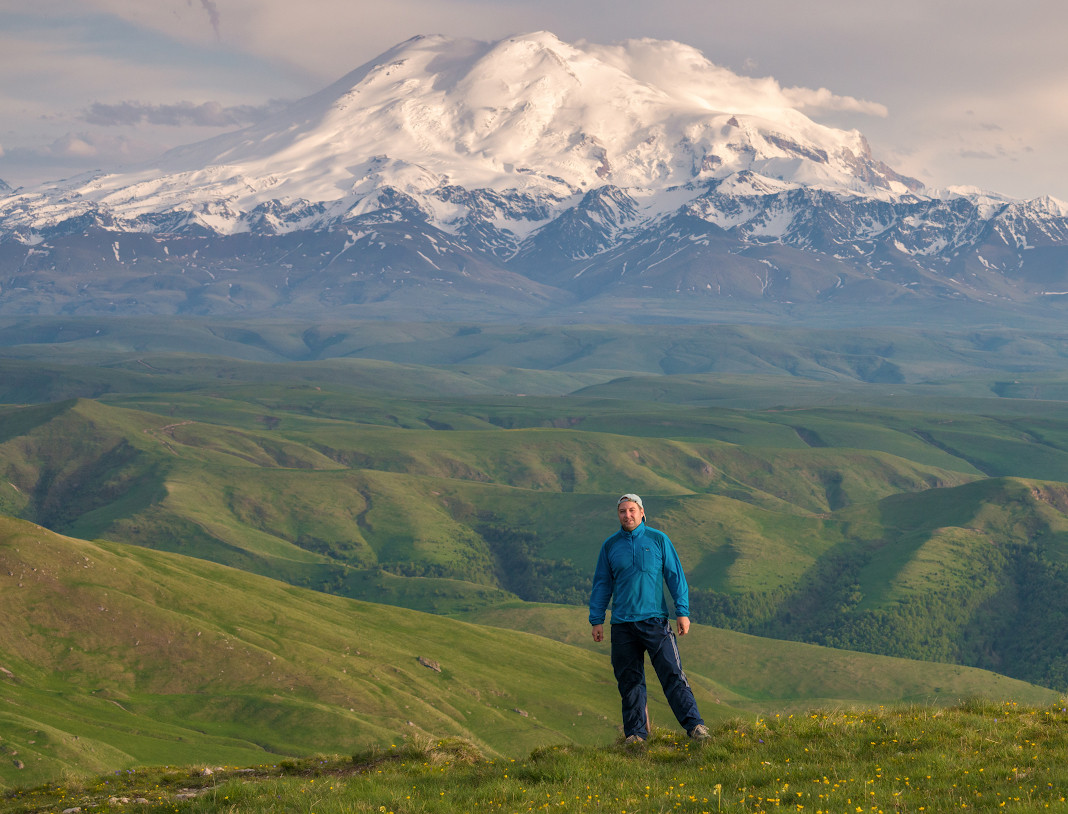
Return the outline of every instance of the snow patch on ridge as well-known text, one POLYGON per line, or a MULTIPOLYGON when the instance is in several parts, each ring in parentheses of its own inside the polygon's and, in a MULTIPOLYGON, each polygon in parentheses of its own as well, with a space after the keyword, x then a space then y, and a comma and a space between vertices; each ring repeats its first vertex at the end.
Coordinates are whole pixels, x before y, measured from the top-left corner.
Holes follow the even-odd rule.
MULTIPOLYGON (((871 172, 860 180, 854 166, 868 160, 862 135, 818 125, 797 109, 802 88, 785 90, 774 80, 743 77, 712 63, 692 46, 644 38, 607 46, 583 42, 570 44, 545 31, 489 42, 420 36, 399 45, 323 90, 248 128, 171 151, 157 161, 126 173, 105 175, 55 185, 37 197, 22 192, 0 203, 0 215, 6 223, 37 227, 98 208, 124 222, 163 212, 188 213, 192 220, 222 233, 246 231, 248 214, 268 202, 326 204, 318 220, 372 211, 378 191, 387 186, 410 196, 443 228, 454 229, 462 213, 435 200, 435 190, 447 185, 543 198, 555 214, 586 191, 609 183, 629 191, 655 215, 664 212, 662 192, 750 171, 784 182, 887 195, 901 185, 871 172)), ((520 237, 548 220, 502 215, 508 229, 520 237)), ((315 218, 273 219, 271 226, 279 232, 318 225, 315 218)), ((857 101, 830 95, 823 103, 857 107, 857 101)))

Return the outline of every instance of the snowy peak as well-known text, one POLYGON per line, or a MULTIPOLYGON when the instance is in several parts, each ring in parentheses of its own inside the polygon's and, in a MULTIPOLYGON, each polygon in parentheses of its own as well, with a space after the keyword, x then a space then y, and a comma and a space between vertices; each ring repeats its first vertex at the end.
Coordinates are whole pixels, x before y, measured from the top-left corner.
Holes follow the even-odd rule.
POLYGON ((121 220, 161 211, 184 211, 214 230, 242 231, 244 215, 271 201, 320 203, 331 217, 364 210, 383 185, 417 196, 441 197, 436 191, 451 186, 538 195, 560 202, 579 198, 587 191, 608 183, 647 200, 670 188, 704 183, 747 171, 784 182, 869 194, 896 194, 920 187, 873 160, 862 135, 819 125, 800 112, 798 100, 772 80, 742 77, 714 64, 696 50, 676 42, 634 40, 611 46, 564 42, 548 32, 537 32, 490 43, 437 36, 414 38, 395 47, 320 92, 247 129, 171 151, 148 167, 63 186, 71 213, 100 204, 121 220), (223 200, 235 217, 229 221, 216 202, 223 200))
POLYGON ((322 307, 390 317, 417 308, 438 318, 443 308, 461 318, 532 316, 551 306, 615 314, 617 305, 661 298, 668 318, 684 310, 694 319, 736 308, 913 303, 1058 308, 1067 303, 1068 205, 1049 197, 1025 202, 974 189, 928 191, 875 158, 862 134, 819 125, 804 112, 821 105, 869 104, 735 74, 680 43, 643 39, 612 45, 564 42, 547 31, 492 42, 431 36, 412 38, 255 126, 180 148, 129 172, 80 177, 30 190, 0 190, 0 265, 12 271, 0 281, 0 309, 106 312, 124 308, 199 313, 257 313, 279 307, 317 316, 322 307))

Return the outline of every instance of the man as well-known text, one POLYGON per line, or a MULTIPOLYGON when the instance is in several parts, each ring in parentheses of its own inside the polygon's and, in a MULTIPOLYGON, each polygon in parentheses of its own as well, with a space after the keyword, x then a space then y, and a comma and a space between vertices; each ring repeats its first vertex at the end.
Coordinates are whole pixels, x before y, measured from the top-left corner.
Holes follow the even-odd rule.
POLYGON ((686 635, 689 629, 688 586, 677 553, 667 534, 646 526, 643 502, 639 495, 628 493, 618 499, 617 510, 621 529, 603 542, 597 562, 589 606, 589 616, 594 642, 603 642, 605 616, 610 599, 612 603, 611 634, 611 659, 621 698, 624 735, 627 743, 642 743, 648 738, 645 652, 649 655, 671 709, 690 737, 698 739, 709 738, 709 732, 700 715, 691 689, 682 669, 675 636, 671 629, 663 587, 666 582, 676 608, 678 636, 686 635))

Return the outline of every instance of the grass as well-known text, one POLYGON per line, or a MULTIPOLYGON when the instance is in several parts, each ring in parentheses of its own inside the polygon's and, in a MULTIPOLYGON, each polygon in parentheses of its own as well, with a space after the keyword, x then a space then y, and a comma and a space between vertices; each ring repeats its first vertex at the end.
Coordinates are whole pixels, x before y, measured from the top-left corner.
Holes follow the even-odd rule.
MULTIPOLYGON (((548 744, 587 746, 607 742, 616 733, 618 702, 606 645, 592 645, 584 608, 514 602, 483 617, 465 621, 330 596, 199 560, 118 543, 92 543, 59 536, 32 524, 0 517, 0 784, 0 789, 155 763, 257 764, 302 755, 387 747, 403 732, 467 738, 488 758, 515 757, 548 744)), ((948 664, 930 664, 775 641, 696 624, 679 646, 701 710, 710 723, 766 709, 795 711, 815 705, 924 702, 948 704, 973 695, 1014 698, 1022 703, 1049 704, 1060 694, 991 673, 948 664)), ((672 720, 661 694, 649 695, 654 723, 672 720)))
MULTIPOLYGON (((350 420, 302 414, 299 408, 319 409, 321 393, 291 393, 284 407, 261 409, 256 396, 247 392, 225 399, 207 394, 175 396, 165 417, 90 401, 71 402, 58 414, 33 407, 0 415, 0 428, 9 427, 9 441, 0 445, 0 511, 26 516, 78 537, 115 539, 180 551, 313 585, 320 565, 334 563, 363 568, 392 563, 422 563, 439 569, 433 575, 487 583, 491 550, 472 528, 482 518, 516 527, 544 528, 545 558, 572 557, 582 546, 576 534, 601 513, 590 500, 624 481, 643 492, 664 495, 662 517, 670 513, 682 540, 705 537, 686 530, 729 515, 731 526, 754 529, 760 537, 795 539, 798 524, 807 524, 806 537, 821 524, 782 516, 825 511, 834 503, 869 500, 936 483, 959 483, 974 477, 876 452, 751 448, 709 440, 699 443, 568 429, 528 427, 505 432, 486 420, 481 431, 440 431, 382 425, 391 404, 355 400, 350 420), (741 501, 717 501, 707 491, 724 491, 741 501), (547 519, 526 516, 525 505, 534 504, 547 519), (836 472, 830 489, 826 472, 836 472)), ((419 409, 438 415, 443 405, 408 403, 409 423, 419 409)), ((731 415, 731 422, 766 426, 768 422, 731 415)), ((458 424, 459 406, 453 403, 450 422, 458 424)), ((795 572, 811 554, 802 551, 795 572)))
MULTIPOLYGON (((620 483, 648 497, 651 523, 672 535, 686 565, 701 621, 759 634, 916 658, 964 661, 1064 689, 1059 642, 1009 652, 1007 629, 1043 627, 1044 617, 1023 616, 1012 594, 1025 589, 1017 572, 1033 553, 1042 566, 1067 560, 1068 501, 1041 498, 1064 490, 1018 479, 1036 472, 1068 476, 1068 424, 1055 407, 1038 405, 1035 415, 919 411, 877 407, 753 410, 579 397, 448 397, 429 379, 422 398, 349 391, 344 386, 248 382, 237 368, 234 377, 177 393, 144 393, 0 410, 0 513, 19 516, 81 539, 108 539, 195 556, 322 591, 439 613, 458 613, 516 598, 577 604, 585 591, 600 540, 611 530, 610 500, 620 483), (920 603, 954 607, 952 624, 936 620, 921 631, 920 603), (960 596, 984 574, 992 578, 964 604, 960 596), (992 541, 998 551, 997 575, 983 557, 992 541)), ((342 359, 320 364, 389 367, 386 363, 342 359)), ((661 377, 666 400, 676 393, 671 377, 661 377)))
MULTIPOLYGON (((721 716, 707 704, 712 700, 746 712, 770 709, 797 712, 815 706, 921 703, 950 706, 968 697, 1006 697, 1032 706, 1053 703, 1058 693, 994 673, 943 663, 928 663, 768 639, 703 625, 695 625, 679 645, 684 665, 706 718, 721 716)), ((474 612, 464 617, 479 624, 539 633, 567 644, 607 655, 606 645, 593 645, 587 628, 568 623, 577 610, 549 604, 514 603, 474 612)))
POLYGON ((77 808, 84 812, 116 810, 259 814, 266 812, 428 814, 462 812, 766 812, 786 810, 819 814, 859 814, 863 812, 1044 811, 1065 809, 1068 784, 1068 711, 1064 702, 1044 708, 974 699, 949 708, 910 706, 824 709, 727 720, 711 727, 711 739, 696 743, 678 732, 656 729, 644 745, 548 745, 523 756, 487 757, 465 739, 416 737, 350 756, 317 756, 246 767, 203 766, 142 768, 97 776, 93 779, 10 790, 0 800, 0 814, 58 811, 77 808))
MULTIPOLYGON (((648 497, 651 521, 675 539, 695 589, 743 601, 732 618, 697 620, 761 634, 918 658, 956 659, 1059 688, 1067 687, 1062 592, 1036 600, 1036 561, 1046 588, 1056 587, 1068 556, 1068 490, 1036 479, 1068 480, 1068 408, 1037 397, 1064 389, 1060 338, 1000 344, 996 354, 983 334, 943 336, 701 327, 566 329, 379 324, 323 326, 311 332, 286 324, 0 319, 0 399, 31 401, 71 397, 70 401, 0 409, 0 510, 82 539, 101 538, 190 555, 325 592, 447 615, 520 606, 515 597, 574 603, 611 523, 610 500, 622 483, 648 497), (903 383, 862 382, 882 358, 901 368, 903 383), (530 557, 527 570, 501 567, 517 551, 530 557), (549 571, 572 584, 524 584, 549 571), (950 625, 934 614, 954 608, 950 625)), ((39 622, 29 642, 57 641, 54 663, 38 654, 2 664, 29 682, 64 677, 51 698, 68 694, 95 715, 116 706, 181 727, 175 709, 198 712, 217 756, 242 737, 241 716, 252 719, 256 744, 271 743, 271 723, 295 727, 285 753, 330 747, 357 729, 379 743, 414 714, 381 683, 365 689, 301 630, 281 629, 253 593, 260 589, 286 607, 293 599, 278 588, 157 557, 117 559, 124 546, 103 543, 92 554, 159 584, 158 567, 176 572, 233 607, 183 608, 184 620, 149 618, 162 597, 115 585, 80 586, 84 619, 99 618, 98 606, 171 632, 198 666, 192 625, 228 659, 225 640, 261 658, 299 653, 313 668, 292 664, 285 674, 307 677, 309 698, 272 697, 275 685, 238 686, 230 677, 282 679, 255 659, 227 661, 225 676, 199 675, 202 686, 138 692, 135 682, 171 663, 129 648, 141 631, 112 626, 128 638, 109 642, 39 622), (366 693, 389 712, 387 722, 317 702, 335 688, 366 693), (217 621, 239 614, 248 637, 217 621), (225 684, 208 705, 195 702, 225 684)), ((948 699, 1001 688, 993 674, 716 633, 705 624, 685 645, 695 684, 736 711, 757 705, 948 699)), ((472 717, 461 733, 492 755, 516 738, 506 732, 511 706, 486 703, 493 689, 520 697, 522 685, 494 686, 472 661, 457 666, 450 707, 472 717), (457 688, 484 679, 483 700, 471 708, 457 688)), ((376 618, 416 618, 401 610, 312 603, 299 593, 300 619, 339 643, 353 624, 378 633, 376 618)), ((414 658, 440 642, 463 652, 468 643, 443 620, 420 621, 429 638, 409 639, 392 666, 413 677, 415 698, 444 677, 409 669, 414 658)), ((543 639, 587 634, 582 608, 565 607, 525 629, 543 639)), ((66 758, 49 765, 92 766, 85 733, 66 758)), ((601 677, 605 653, 578 652, 583 670, 601 677)), ((491 663, 508 650, 508 632, 478 651, 491 663)), ((129 744, 130 761, 157 755, 149 741, 129 744)), ((419 725, 440 735, 444 722, 423 709, 419 725)), ((11 605, 9 631, 20 631, 27 608, 11 605)), ((29 732, 65 722, 27 715, 29 732)), ((551 722, 554 734, 584 729, 563 718, 551 722)), ((520 739, 529 747, 541 742, 529 719, 520 739)), ((591 711, 613 690, 606 684, 588 699, 591 711)))
POLYGON ((0 320, 0 346, 15 347, 19 357, 77 361, 91 354, 118 365, 125 358, 151 356, 178 351, 259 362, 311 361, 342 357, 359 357, 422 365, 507 366, 529 369, 564 371, 610 370, 655 373, 776 373, 841 381, 869 375, 884 360, 902 371, 909 381, 942 380, 998 370, 1013 371, 1006 378, 1025 393, 1036 373, 1063 371, 1063 339, 1061 333, 993 327, 958 330, 922 330, 873 326, 820 330, 780 325, 532 325, 330 320, 310 328, 307 322, 273 319, 247 320, 164 317, 44 317, 8 316, 0 320))
POLYGON ((60 537, 31 524, 0 518, 0 679, 0 743, 17 750, 24 769, 0 760, 0 785, 53 776, 64 769, 96 768, 103 753, 108 765, 125 768, 168 753, 186 761, 192 748, 207 760, 248 759, 240 754, 291 755, 386 742, 394 731, 451 732, 475 739, 488 754, 526 741, 529 748, 559 737, 596 737, 612 730, 602 715, 614 691, 603 656, 569 650, 556 642, 408 611, 328 596, 190 558, 117 544, 96 544, 60 537), (570 687, 567 709, 551 701, 570 687), (439 664, 440 672, 423 666, 421 656, 439 664))

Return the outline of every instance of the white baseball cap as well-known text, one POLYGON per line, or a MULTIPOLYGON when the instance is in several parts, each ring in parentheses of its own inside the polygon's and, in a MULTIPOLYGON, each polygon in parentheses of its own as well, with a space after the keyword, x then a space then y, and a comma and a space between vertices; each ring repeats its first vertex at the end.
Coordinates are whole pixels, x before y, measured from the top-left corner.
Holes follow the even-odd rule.
POLYGON ((641 497, 636 494, 629 493, 621 496, 617 502, 617 506, 625 501, 630 501, 636 503, 639 507, 644 508, 644 506, 641 497))

